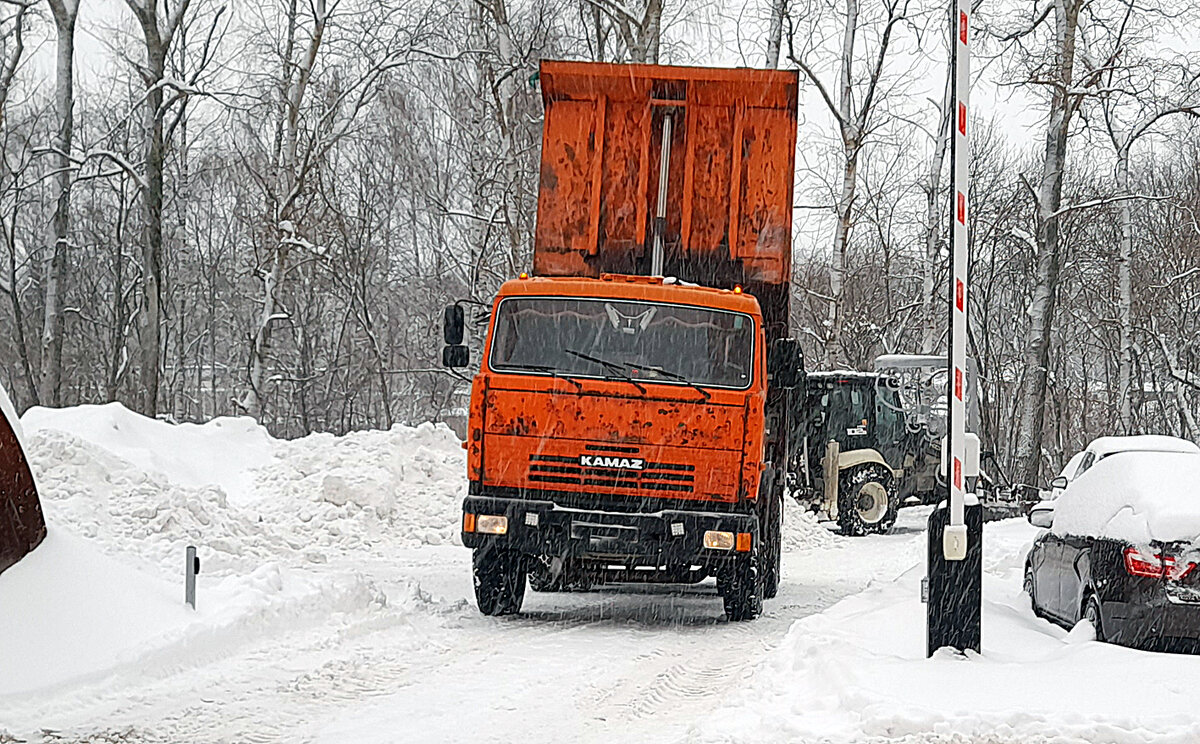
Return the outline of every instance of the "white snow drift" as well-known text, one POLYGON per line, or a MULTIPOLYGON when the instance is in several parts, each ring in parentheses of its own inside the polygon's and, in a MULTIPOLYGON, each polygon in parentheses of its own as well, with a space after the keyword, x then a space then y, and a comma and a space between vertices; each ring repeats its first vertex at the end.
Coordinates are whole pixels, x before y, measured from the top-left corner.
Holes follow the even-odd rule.
POLYGON ((963 657, 944 651, 925 659, 925 609, 919 598, 924 566, 916 566, 897 581, 875 586, 823 612, 797 621, 782 644, 759 670, 747 691, 695 726, 691 740, 709 742, 809 741, 836 744, 844 742, 924 742, 1010 744, 1057 741, 1096 744, 1188 744, 1200 740, 1200 720, 1194 714, 1194 691, 1200 687, 1200 658, 1142 652, 1096 642, 1086 622, 1069 633, 1033 616, 1021 587, 1023 560, 1035 530, 1022 521, 1011 520, 985 528, 983 654, 963 657))
MULTIPOLYGON (((336 612, 371 612, 383 604, 380 592, 351 566, 314 572, 310 569, 338 557, 369 551, 384 555, 393 547, 453 541, 457 531, 465 462, 458 440, 445 426, 400 427, 339 437, 317 435, 293 442, 275 440, 249 419, 218 419, 207 424, 177 426, 147 419, 114 404, 61 410, 33 409, 25 416, 24 446, 36 478, 50 533, 44 545, 0 577, 0 711, 26 709, 35 720, 40 707, 27 693, 90 684, 107 676, 145 674, 177 667, 184 659, 217 653, 271 632, 321 620, 336 612), (182 571, 186 545, 198 545, 202 563, 199 609, 193 612, 182 603, 182 571)), ((0 740, 8 721, 0 714, 0 740)))

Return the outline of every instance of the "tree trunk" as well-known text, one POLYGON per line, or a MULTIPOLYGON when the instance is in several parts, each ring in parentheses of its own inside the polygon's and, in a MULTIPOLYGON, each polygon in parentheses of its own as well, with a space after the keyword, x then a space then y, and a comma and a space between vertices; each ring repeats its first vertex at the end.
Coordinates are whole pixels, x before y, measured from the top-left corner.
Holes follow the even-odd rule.
MULTIPOLYGON (((1121 433, 1129 435, 1133 429, 1131 400, 1132 396, 1132 370, 1133 360, 1132 337, 1132 305, 1131 266, 1133 243, 1132 201, 1127 199, 1120 202, 1118 207, 1121 231, 1117 262, 1119 295, 1118 308, 1119 334, 1120 340, 1118 374, 1119 418, 1121 433)), ((1129 194, 1130 177, 1129 168, 1130 151, 1127 147, 1118 150, 1116 168, 1117 194, 1129 194)))
POLYGON ((783 22, 787 7, 787 0, 770 0, 770 14, 768 26, 766 57, 766 67, 771 68, 778 68, 783 31, 783 22))
POLYGON ((73 136, 73 67, 76 9, 59 2, 51 3, 57 31, 55 110, 58 130, 54 142, 55 150, 52 159, 55 176, 53 181, 55 210, 51 223, 50 245, 48 250, 40 356, 41 362, 37 399, 41 405, 58 406, 62 404, 61 391, 62 352, 64 328, 64 304, 70 208, 70 197, 73 175, 69 158, 73 136))
POLYGON ((165 75, 165 50, 161 42, 153 43, 147 38, 148 66, 150 81, 145 106, 145 115, 147 132, 145 148, 145 190, 143 194, 143 283, 143 316, 140 340, 141 382, 142 392, 141 413, 149 417, 157 416, 160 378, 161 326, 162 311, 161 306, 162 254, 163 245, 162 216, 165 154, 162 113, 163 93, 159 83, 165 75))
POLYGON ((1066 92, 1071 87, 1078 13, 1078 0, 1057 0, 1055 8, 1057 56, 1056 88, 1052 98, 1046 137, 1042 177, 1038 189, 1037 276, 1029 313, 1031 320, 1024 346, 1023 359, 1027 373, 1022 399, 1019 433, 1016 444, 1016 457, 1020 482, 1032 485, 1040 483, 1043 426, 1047 393, 1051 333, 1056 307, 1058 278, 1061 264, 1058 211, 1061 207, 1062 187, 1070 126, 1075 110, 1074 100, 1066 92))
POLYGON ((845 282, 848 265, 848 245, 853 219, 852 211, 856 192, 858 150, 848 148, 843 175, 843 189, 836 208, 837 217, 830 277, 831 296, 828 320, 829 330, 826 346, 826 364, 831 367, 843 363, 845 357, 843 339, 845 282))

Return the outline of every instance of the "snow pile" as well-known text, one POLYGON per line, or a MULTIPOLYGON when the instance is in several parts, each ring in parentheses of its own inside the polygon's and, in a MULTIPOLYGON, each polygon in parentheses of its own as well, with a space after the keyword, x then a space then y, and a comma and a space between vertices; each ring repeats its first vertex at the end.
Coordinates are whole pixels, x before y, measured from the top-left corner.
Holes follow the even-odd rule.
POLYGON ((1021 587, 1024 550, 1035 531, 1021 520, 987 525, 984 544, 983 654, 959 656, 944 650, 925 659, 925 609, 919 598, 923 566, 917 565, 894 582, 875 585, 820 614, 797 620, 783 642, 740 695, 693 728, 689 740, 708 742, 817 741, 827 744, 866 742, 1022 744, 1029 741, 1102 744, 1188 744, 1200 740, 1200 721, 1194 714, 1194 691, 1200 687, 1200 658, 1149 653, 1093 642, 1086 626, 1069 633, 1033 616, 1021 587), (1130 680, 1153 681, 1134 684, 1135 705, 1130 705, 1130 680))
POLYGON ((43 507, 50 522, 96 542, 108 554, 132 553, 174 575, 181 569, 186 545, 198 545, 206 573, 222 574, 286 556, 302 545, 273 534, 250 514, 229 503, 224 491, 215 486, 192 487, 173 483, 160 473, 146 471, 99 446, 67 432, 50 429, 34 430, 27 438, 26 453, 37 480, 43 507))
POLYGON ((46 510, 54 522, 95 541, 109 554, 130 552, 175 574, 187 545, 198 545, 207 572, 244 571, 272 559, 291 564, 321 563, 357 550, 385 554, 392 547, 451 544, 458 540, 465 455, 454 433, 444 425, 397 426, 390 430, 355 432, 342 437, 319 433, 296 441, 274 440, 249 419, 218 419, 203 425, 178 426, 141 417, 116 404, 57 410, 33 408, 26 417, 26 449, 46 510))
POLYGON ((249 417, 233 418, 223 417, 201 424, 172 424, 141 416, 116 403, 59 409, 33 408, 26 412, 22 420, 28 431, 65 431, 111 453, 146 472, 160 474, 173 484, 196 488, 216 485, 237 502, 252 495, 253 470, 269 463, 276 443, 262 426, 249 417))
POLYGON ((782 545, 785 552, 833 548, 842 542, 820 523, 815 514, 806 508, 789 500, 785 503, 782 530, 782 545))
POLYGON ((389 547, 453 544, 458 540, 466 456, 456 435, 443 424, 425 424, 415 427, 397 426, 387 431, 360 431, 337 437, 327 434, 315 434, 299 440, 277 443, 273 461, 258 471, 256 486, 258 500, 254 505, 268 526, 292 538, 304 541, 311 558, 328 557, 352 551, 386 552, 389 547))
POLYGON ((1075 479, 1057 500, 1053 528, 1056 534, 1107 537, 1137 544, 1148 544, 1152 541, 1200 540, 1200 455, 1162 452, 1124 452, 1105 457, 1075 479))

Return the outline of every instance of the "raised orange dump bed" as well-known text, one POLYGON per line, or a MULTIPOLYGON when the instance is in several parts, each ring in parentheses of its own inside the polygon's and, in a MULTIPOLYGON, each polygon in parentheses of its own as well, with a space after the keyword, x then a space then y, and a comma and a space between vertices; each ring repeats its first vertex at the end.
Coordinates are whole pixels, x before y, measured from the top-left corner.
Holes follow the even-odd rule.
POLYGON ((535 275, 597 277, 602 273, 647 274, 658 200, 664 114, 672 117, 664 230, 664 274, 715 287, 786 285, 790 278, 791 224, 797 116, 798 76, 793 71, 697 68, 544 61, 539 74, 545 109, 534 261, 535 275))

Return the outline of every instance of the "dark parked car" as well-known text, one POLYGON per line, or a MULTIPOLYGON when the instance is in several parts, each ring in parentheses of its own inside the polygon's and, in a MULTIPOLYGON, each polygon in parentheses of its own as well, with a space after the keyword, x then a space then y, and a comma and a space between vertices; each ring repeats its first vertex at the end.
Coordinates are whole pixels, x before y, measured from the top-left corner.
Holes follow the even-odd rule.
POLYGON ((1108 456, 1071 482, 1057 502, 1045 502, 1034 507, 1028 521, 1045 529, 1037 538, 1026 560, 1024 583, 1035 613, 1068 628, 1084 618, 1092 622, 1098 639, 1145 649, 1200 652, 1200 519, 1200 454, 1128 452, 1108 456))

